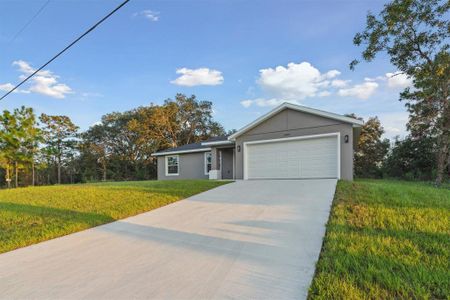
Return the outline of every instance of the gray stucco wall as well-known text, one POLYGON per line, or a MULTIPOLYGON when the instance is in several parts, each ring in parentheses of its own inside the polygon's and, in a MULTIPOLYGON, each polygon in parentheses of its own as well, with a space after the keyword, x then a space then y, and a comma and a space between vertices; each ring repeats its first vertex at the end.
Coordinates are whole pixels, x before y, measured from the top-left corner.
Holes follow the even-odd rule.
POLYGON ((204 152, 198 152, 194 153, 179 154, 179 176, 165 176, 165 156, 158 156, 157 162, 158 164, 157 166, 158 180, 165 180, 188 179, 208 179, 209 175, 205 175, 204 168, 204 152))
POLYGON ((243 152, 244 150, 243 143, 247 141, 251 141, 284 138, 300 136, 320 134, 340 132, 341 144, 341 179, 353 180, 353 129, 351 124, 346 123, 289 109, 285 109, 246 133, 236 139, 236 156, 235 162, 236 166, 235 174, 237 179, 243 179, 243 152), (348 143, 343 142, 346 134, 350 137, 348 143), (241 149, 240 153, 237 150, 239 145, 241 149))

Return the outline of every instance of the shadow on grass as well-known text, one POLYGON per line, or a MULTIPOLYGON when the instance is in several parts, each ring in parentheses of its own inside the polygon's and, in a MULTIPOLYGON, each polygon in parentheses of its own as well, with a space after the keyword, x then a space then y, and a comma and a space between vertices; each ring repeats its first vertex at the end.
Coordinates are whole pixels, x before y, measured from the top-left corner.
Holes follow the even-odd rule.
POLYGON ((362 229, 351 225, 347 225, 331 224, 328 229, 330 232, 348 233, 352 233, 369 236, 373 238, 381 237, 384 238, 393 238, 402 241, 411 241, 415 245, 421 248, 428 248, 434 244, 438 243, 441 244, 447 248, 450 248, 450 239, 448 234, 444 232, 440 233, 432 232, 425 232, 395 229, 367 228, 362 229))
POLYGON ((114 221, 115 219, 110 216, 96 213, 85 212, 81 212, 73 210, 43 206, 37 206, 26 204, 21 204, 9 202, 0 202, 0 212, 4 211, 9 212, 16 214, 16 218, 20 220, 20 215, 35 216, 45 218, 54 218, 62 220, 69 220, 73 223, 100 224, 114 221))

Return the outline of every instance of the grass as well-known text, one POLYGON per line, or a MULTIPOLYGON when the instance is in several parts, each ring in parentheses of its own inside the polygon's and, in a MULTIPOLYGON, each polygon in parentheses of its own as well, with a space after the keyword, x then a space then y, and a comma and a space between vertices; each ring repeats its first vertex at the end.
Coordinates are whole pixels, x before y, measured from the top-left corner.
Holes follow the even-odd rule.
POLYGON ((361 180, 353 182, 339 182, 337 188, 326 235, 314 278, 309 293, 310 299, 440 299, 450 299, 450 189, 438 189, 426 184, 381 180, 361 180))
POLYGON ((193 180, 178 180, 176 181, 151 181, 106 183, 33 187, 5 190, 0 190, 0 253, 68 234, 151 210, 218 186, 227 183, 223 181, 193 180))

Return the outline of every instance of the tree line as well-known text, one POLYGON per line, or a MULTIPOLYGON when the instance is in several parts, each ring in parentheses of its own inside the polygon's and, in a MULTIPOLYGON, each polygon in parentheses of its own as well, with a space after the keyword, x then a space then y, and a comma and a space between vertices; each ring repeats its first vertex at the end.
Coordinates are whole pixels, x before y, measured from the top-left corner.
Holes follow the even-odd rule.
POLYGON ((104 115, 99 122, 82 133, 68 116, 63 116, 42 114, 37 118, 32 108, 22 107, 12 111, 4 110, 0 117, 0 185, 10 187, 113 180, 143 180, 156 178, 156 160, 151 156, 153 152, 189 143, 205 140, 211 137, 225 134, 224 128, 212 118, 212 102, 197 100, 195 96, 188 97, 178 93, 175 98, 166 100, 163 105, 154 105, 144 106, 125 112, 115 112, 104 115))
MULTIPOLYGON (((410 134, 403 138, 396 137, 392 140, 382 137, 384 129, 380 121, 377 117, 371 117, 364 123, 358 140, 354 158, 354 166, 355 176, 361 178, 396 178, 410 180, 432 181, 436 179, 438 170, 439 144, 438 138, 434 136, 425 136, 418 138, 414 135, 410 134)), ((444 170, 443 180, 450 178, 450 169, 447 164, 444 170)), ((347 116, 358 118, 353 113, 347 116)))
MULTIPOLYGON (((413 82, 412 86, 406 88, 400 95, 400 100, 404 101, 409 114, 409 120, 407 126, 410 133, 409 137, 404 140, 395 140, 393 150, 388 153, 390 158, 383 164, 391 175, 396 175, 418 177, 428 177, 430 173, 434 174, 436 184, 440 185, 448 176, 449 161, 450 129, 450 22, 449 14, 450 10, 450 0, 394 0, 384 5, 379 14, 367 13, 366 27, 363 31, 356 34, 353 41, 356 46, 363 46, 362 57, 363 61, 372 62, 380 52, 387 54, 392 64, 403 74, 409 77, 413 82)), ((351 70, 358 64, 358 60, 354 60, 350 65, 351 70)))
MULTIPOLYGON (((207 139, 211 137, 225 134, 224 127, 212 119, 212 103, 207 101, 198 101, 195 96, 187 97, 179 93, 174 100, 166 100, 163 105, 150 105, 123 112, 115 112, 104 115, 99 122, 83 132, 66 116, 54 116, 43 114, 37 117, 32 108, 21 107, 11 112, 6 109, 0 116, 0 162, 1 172, 0 185, 9 187, 116 180, 141 180, 156 179, 156 159, 150 155, 157 151, 207 139)), ((377 117, 372 117, 365 122, 361 130, 354 159, 355 176, 367 178, 399 178, 411 180, 432 180, 436 178, 439 153, 438 138, 434 136, 423 136, 419 138, 412 134, 403 139, 397 138, 391 141, 382 137, 384 132, 382 125, 377 117)), ((360 119, 354 113, 346 116, 360 119)), ((447 166, 445 178, 449 177, 449 170, 447 166)))

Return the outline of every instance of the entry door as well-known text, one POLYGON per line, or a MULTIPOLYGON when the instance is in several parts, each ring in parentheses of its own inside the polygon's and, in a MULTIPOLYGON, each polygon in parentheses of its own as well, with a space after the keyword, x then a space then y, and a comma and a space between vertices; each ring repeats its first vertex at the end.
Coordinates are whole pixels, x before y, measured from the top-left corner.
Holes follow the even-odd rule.
POLYGON ((338 135, 333 135, 324 137, 295 139, 290 138, 274 141, 269 141, 252 143, 252 142, 247 143, 244 151, 246 151, 244 162, 245 179, 297 179, 320 178, 339 178, 339 166, 338 135))

